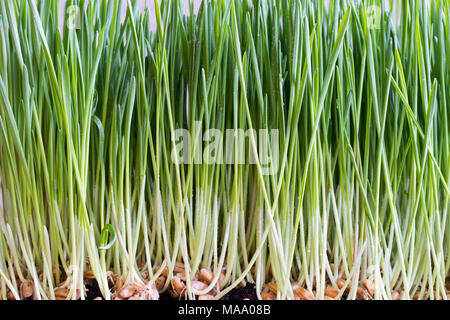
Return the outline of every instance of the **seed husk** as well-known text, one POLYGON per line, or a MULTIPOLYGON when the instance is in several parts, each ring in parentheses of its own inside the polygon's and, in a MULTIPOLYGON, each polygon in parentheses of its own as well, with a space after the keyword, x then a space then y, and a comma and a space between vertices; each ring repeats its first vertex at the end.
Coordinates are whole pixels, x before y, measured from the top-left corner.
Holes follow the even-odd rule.
POLYGON ((208 284, 209 285, 212 281, 214 277, 212 272, 209 270, 204 268, 200 270, 199 275, 199 280, 204 282, 208 284))
POLYGON ((155 280, 156 289, 157 287, 158 291, 161 291, 163 289, 164 285, 165 284, 167 279, 165 278, 167 277, 161 276, 159 277, 155 280))
POLYGON ((176 262, 174 266, 173 272, 176 273, 183 273, 185 272, 185 268, 184 264, 180 262, 176 262))
POLYGON ((159 294, 157 289, 156 286, 151 286, 153 287, 147 287, 147 288, 144 295, 145 300, 159 300, 159 294))
POLYGON ((276 295, 277 293, 277 287, 276 283, 270 282, 268 285, 268 290, 272 293, 276 295))
MULTIPOLYGON (((341 278, 339 278, 336 282, 336 283, 340 290, 341 289, 343 288, 345 284, 345 280, 341 278)), ((348 290, 348 286, 347 288, 344 290, 348 290)))
POLYGON ((363 300, 367 300, 369 297, 369 295, 368 291, 364 288, 360 286, 357 289, 357 298, 363 300))
POLYGON ((371 296, 373 297, 374 295, 374 285, 373 281, 369 280, 364 280, 363 283, 363 285, 366 289, 370 295, 371 296))
POLYGON ((301 300, 315 300, 315 298, 313 294, 309 291, 302 287, 298 287, 296 291, 301 300))
POLYGON ((185 285, 181 280, 181 279, 177 277, 173 277, 171 280, 172 287, 178 295, 180 295, 184 292, 185 286, 185 285))
POLYGON ((184 270, 183 272, 179 272, 175 274, 175 278, 176 277, 180 279, 184 282, 188 281, 187 280, 184 270))
POLYGON ((199 281, 198 281, 195 280, 191 282, 191 286, 193 289, 198 291, 202 291, 206 289, 208 285, 206 283, 199 281))
POLYGON ((55 297, 58 298, 58 297, 61 298, 66 299, 69 293, 69 289, 65 288, 58 288, 54 290, 55 297))
POLYGON ((126 299, 127 299, 134 295, 136 291, 136 288, 134 284, 129 284, 120 290, 119 294, 121 298, 126 299))
POLYGON ((261 296, 263 300, 275 300, 276 298, 276 297, 273 293, 269 292, 261 292, 261 296))
POLYGON ((8 291, 7 294, 7 299, 12 301, 17 299, 15 297, 14 295, 11 291, 8 291))
POLYGON ((401 296, 399 292, 398 291, 394 291, 394 293, 393 291, 391 295, 392 299, 393 300, 400 300, 401 296))
POLYGON ((339 290, 333 287, 329 286, 327 286, 325 290, 325 295, 330 297, 334 298, 339 295, 339 290))
POLYGON ((95 276, 93 270, 88 270, 84 272, 84 278, 87 279, 95 279, 95 276))
POLYGON ((20 286, 21 293, 23 298, 29 298, 33 296, 34 290, 34 286, 33 281, 29 280, 25 280, 27 281, 22 282, 20 286))
POLYGON ((123 281, 121 277, 120 276, 116 276, 114 282, 114 288, 117 292, 118 291, 122 288, 123 284, 123 281))
POLYGON ((165 267, 161 273, 161 275, 167 278, 168 278, 169 272, 169 271, 168 267, 165 267))

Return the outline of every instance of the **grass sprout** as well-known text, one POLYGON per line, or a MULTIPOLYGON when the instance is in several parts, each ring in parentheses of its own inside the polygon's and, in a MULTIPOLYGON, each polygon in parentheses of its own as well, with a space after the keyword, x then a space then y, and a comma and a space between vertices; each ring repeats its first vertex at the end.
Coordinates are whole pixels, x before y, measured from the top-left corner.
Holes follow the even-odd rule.
POLYGON ((181 0, 154 1, 154 12, 146 8, 140 12, 137 0, 68 0, 64 3, 56 0, 1 0, 0 6, 0 299, 88 299, 91 286, 98 286, 103 299, 156 299, 165 292, 184 299, 220 299, 239 286, 254 282, 258 299, 322 299, 343 297, 347 299, 450 299, 448 279, 450 266, 450 141, 450 89, 450 7, 448 1, 290 1, 204 0, 196 13, 191 0, 186 13, 181 0), (211 129, 223 135, 231 129, 245 131, 245 139, 218 140, 203 133, 211 129), (274 171, 268 174, 261 149, 279 157, 274 171), (259 130, 278 130, 276 136, 260 143, 259 130), (180 144, 188 149, 181 162, 173 159, 180 144), (201 161, 217 145, 213 162, 201 161), (189 141, 179 138, 179 129, 189 135, 189 141))

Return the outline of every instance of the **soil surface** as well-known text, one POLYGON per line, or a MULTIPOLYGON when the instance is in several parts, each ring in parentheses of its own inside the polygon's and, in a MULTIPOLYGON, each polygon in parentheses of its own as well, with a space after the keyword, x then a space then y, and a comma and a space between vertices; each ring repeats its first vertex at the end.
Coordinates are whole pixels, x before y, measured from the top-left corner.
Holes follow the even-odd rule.
POLYGON ((100 289, 95 280, 95 284, 85 284, 86 290, 86 300, 93 300, 98 297, 101 297, 103 300, 103 297, 100 289))
MULTIPOLYGON (((247 282, 246 286, 237 287, 233 289, 223 297, 219 300, 245 300, 243 299, 252 300, 257 300, 256 290, 255 289, 255 284, 247 282)), ((87 282, 85 285, 86 289, 86 300, 93 300, 96 298, 100 297, 103 299, 101 292, 95 280, 89 284, 87 282)), ((159 300, 180 300, 177 298, 173 298, 168 291, 160 294, 159 300)))
POLYGON ((255 285, 252 283, 247 282, 245 286, 237 287, 233 289, 222 298, 221 300, 241 300, 245 299, 252 300, 257 300, 256 290, 255 289, 255 285))

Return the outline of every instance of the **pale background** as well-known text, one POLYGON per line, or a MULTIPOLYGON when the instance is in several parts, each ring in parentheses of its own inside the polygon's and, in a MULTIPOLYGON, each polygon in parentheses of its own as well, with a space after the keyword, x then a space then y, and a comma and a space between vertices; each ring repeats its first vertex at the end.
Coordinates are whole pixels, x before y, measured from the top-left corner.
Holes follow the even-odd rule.
MULTIPOLYGON (((150 12, 154 19, 151 19, 151 28, 152 30, 156 30, 156 19, 154 15, 154 0, 138 0, 138 6, 141 11, 143 11, 146 7, 150 9, 150 12)), ((189 0, 182 0, 184 12, 186 14, 190 13, 189 12, 189 0)), ((194 4, 194 12, 197 13, 202 0, 191 0, 194 4)), ((126 15, 126 9, 127 1, 124 1, 124 6, 122 9, 122 21, 123 21, 126 15)), ((60 0, 62 1, 61 10, 61 15, 65 14, 64 13, 64 9, 66 0, 60 0)), ((161 0, 158 0, 159 3, 161 3, 161 0)), ((172 1, 170 0, 163 0, 166 1, 172 1)), ((59 27, 62 29, 62 26, 59 27)), ((116 0, 112 0, 110 1, 114 1, 116 0)), ((94 0, 89 0, 92 1, 94 0)))
MULTIPOLYGON (((194 13, 197 13, 200 5, 203 0, 181 0, 183 4, 184 13, 187 14, 189 13, 189 2, 192 1, 194 5, 194 13)), ((154 18, 154 0, 138 0, 138 6, 141 11, 146 7, 150 8, 150 13, 154 18)), ((397 10, 396 9, 398 4, 395 0, 391 9, 394 14, 394 22, 397 10)), ((122 22, 126 15, 126 9, 127 1, 124 1, 124 6, 122 9, 122 22)), ((150 21, 152 31, 153 30, 156 30, 156 17, 150 21)), ((64 7, 66 0, 61 0, 62 4, 61 9, 61 14, 64 14, 64 7)), ((388 9, 390 6, 390 0, 384 0, 385 5, 388 9)), ((324 0, 325 6, 328 6, 330 0, 324 0)), ((426 4, 430 4, 431 0, 424 0, 426 4)), ((162 1, 172 1, 170 0, 158 0, 159 4, 162 1)), ((361 2, 361 0, 355 0, 355 2, 361 2)), ((93 1, 97 1, 95 0, 90 0, 87 2, 93 1)), ((62 31, 62 26, 60 26, 60 27, 62 31)), ((116 1, 112 0, 110 1, 116 1)))

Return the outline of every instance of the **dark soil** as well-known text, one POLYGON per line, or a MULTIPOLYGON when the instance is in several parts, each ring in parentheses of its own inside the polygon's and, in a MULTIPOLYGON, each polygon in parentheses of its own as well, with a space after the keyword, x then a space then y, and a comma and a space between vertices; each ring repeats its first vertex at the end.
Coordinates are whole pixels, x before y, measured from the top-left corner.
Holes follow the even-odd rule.
POLYGON ((247 282, 245 286, 241 287, 237 287, 233 289, 222 298, 221 300, 241 300, 245 299, 252 300, 257 300, 256 290, 255 289, 255 285, 252 283, 247 282))
POLYGON ((164 292, 159 294, 159 300, 178 300, 178 298, 173 298, 170 294, 168 290, 164 292))
POLYGON ((101 297, 103 300, 103 297, 100 289, 98 285, 97 281, 93 280, 91 281, 88 282, 90 283, 85 283, 86 293, 86 300, 93 300, 98 297, 101 297))
MULTIPOLYGON (((255 284, 247 282, 245 286, 237 287, 233 289, 223 297, 219 300, 229 300, 227 301, 236 300, 241 300, 245 299, 252 300, 257 300, 256 290, 255 289, 255 284)), ((103 300, 103 297, 96 281, 92 280, 84 284, 87 290, 86 291, 86 300, 93 300, 98 297, 101 297, 103 300)), ((168 291, 160 294, 159 300, 180 300, 177 298, 173 298, 168 291)))

